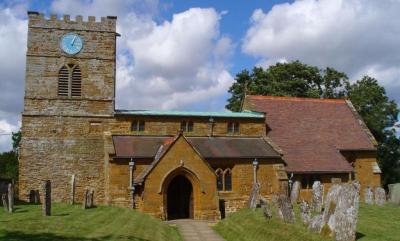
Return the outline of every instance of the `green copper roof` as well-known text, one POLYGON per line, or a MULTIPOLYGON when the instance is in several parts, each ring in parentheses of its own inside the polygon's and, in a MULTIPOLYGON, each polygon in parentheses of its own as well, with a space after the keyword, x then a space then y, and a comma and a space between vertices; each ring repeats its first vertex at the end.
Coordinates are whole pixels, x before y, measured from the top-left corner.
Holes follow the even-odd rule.
POLYGON ((165 111, 145 110, 115 110, 115 114, 118 115, 124 115, 147 116, 180 116, 203 117, 214 117, 237 118, 264 118, 264 114, 259 112, 228 112, 230 111, 224 112, 205 112, 183 111, 165 111))

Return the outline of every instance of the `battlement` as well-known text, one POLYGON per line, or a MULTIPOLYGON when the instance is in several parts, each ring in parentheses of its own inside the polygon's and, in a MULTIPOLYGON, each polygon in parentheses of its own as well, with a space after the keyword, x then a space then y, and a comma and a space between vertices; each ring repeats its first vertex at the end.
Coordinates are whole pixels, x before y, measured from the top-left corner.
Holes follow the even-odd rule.
POLYGON ((51 14, 50 18, 46 18, 44 14, 42 13, 32 11, 28 11, 29 24, 29 28, 52 28, 70 30, 96 31, 112 32, 116 32, 116 25, 117 17, 113 16, 101 17, 100 22, 96 22, 96 16, 89 16, 88 21, 84 21, 82 16, 79 15, 75 17, 75 20, 71 20, 69 15, 64 15, 60 20, 56 14, 51 14))

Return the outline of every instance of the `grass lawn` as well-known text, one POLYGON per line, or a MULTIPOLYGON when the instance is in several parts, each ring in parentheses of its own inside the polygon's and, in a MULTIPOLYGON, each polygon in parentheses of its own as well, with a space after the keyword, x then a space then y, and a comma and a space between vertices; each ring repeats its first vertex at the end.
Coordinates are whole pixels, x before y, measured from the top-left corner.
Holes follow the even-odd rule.
POLYGON ((80 205, 53 204, 52 213, 52 217, 42 217, 41 205, 21 205, 16 207, 15 213, 11 214, 6 213, 0 209, 0 240, 15 241, 27 240, 32 241, 97 241, 116 240, 151 241, 166 240, 171 241, 178 240, 182 240, 177 229, 166 224, 157 219, 142 213, 122 208, 114 207, 99 207, 86 210, 82 210, 80 205))
MULTIPOLYGON (((245 209, 229 216, 224 220, 215 225, 214 229, 224 237, 227 241, 265 241, 263 240, 279 241, 283 240, 288 241, 313 241, 332 240, 329 238, 323 237, 310 232, 298 222, 295 224, 285 224, 279 220, 274 218, 268 222, 264 217, 260 208, 255 211, 245 209)), ((360 208, 357 232, 357 240, 364 241, 378 240, 383 241, 387 240, 400 241, 400 208, 392 205, 387 205, 383 207, 372 206, 368 206, 361 204, 360 208)), ((295 219, 300 220, 298 214, 295 219)))

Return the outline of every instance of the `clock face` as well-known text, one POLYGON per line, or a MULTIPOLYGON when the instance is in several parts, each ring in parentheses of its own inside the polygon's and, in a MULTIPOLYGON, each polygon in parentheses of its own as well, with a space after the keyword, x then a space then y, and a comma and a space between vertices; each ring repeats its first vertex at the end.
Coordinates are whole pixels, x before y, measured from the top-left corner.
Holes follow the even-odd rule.
POLYGON ((60 46, 63 51, 68 54, 72 55, 76 54, 80 52, 83 46, 83 42, 81 38, 78 34, 72 33, 68 33, 61 38, 60 46))

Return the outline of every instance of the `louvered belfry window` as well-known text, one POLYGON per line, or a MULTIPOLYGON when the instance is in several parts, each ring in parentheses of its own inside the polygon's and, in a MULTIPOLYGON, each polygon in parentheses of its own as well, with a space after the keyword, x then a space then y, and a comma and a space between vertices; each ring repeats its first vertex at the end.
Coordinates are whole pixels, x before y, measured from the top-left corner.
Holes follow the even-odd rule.
POLYGON ((60 69, 58 79, 58 96, 73 97, 80 97, 81 95, 81 71, 79 67, 77 65, 69 64, 70 65, 65 65, 60 69))

